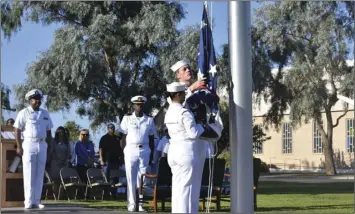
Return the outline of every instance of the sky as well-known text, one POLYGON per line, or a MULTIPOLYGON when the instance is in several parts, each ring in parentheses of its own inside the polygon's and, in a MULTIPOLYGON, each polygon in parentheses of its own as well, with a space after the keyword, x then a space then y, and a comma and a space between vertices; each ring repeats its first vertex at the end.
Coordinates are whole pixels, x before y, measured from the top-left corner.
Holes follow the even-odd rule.
MULTIPOLYGON (((55 30, 61 27, 59 24, 52 24, 48 26, 42 26, 42 24, 28 23, 24 23, 20 31, 11 37, 10 41, 4 40, 1 41, 1 82, 8 86, 13 91, 13 85, 23 83, 26 78, 26 67, 37 59, 40 52, 48 50, 53 42, 53 37, 55 30)), ((228 43, 228 6, 226 1, 224 2, 209 2, 208 8, 210 16, 212 16, 213 22, 212 27, 214 43, 217 54, 220 54, 222 49, 222 45, 228 43)), ((182 1, 181 3, 187 13, 185 18, 179 23, 178 28, 182 28, 188 25, 200 24, 202 16, 203 1, 195 1, 191 2, 182 1)), ((90 121, 85 117, 80 117, 75 113, 76 105, 73 105, 69 112, 58 112, 50 114, 54 125, 53 131, 59 126, 64 125, 66 121, 73 120, 84 128, 89 128, 90 121)), ((96 133, 91 132, 93 141, 97 144, 100 138, 106 132, 104 129, 96 133)), ((11 117, 15 119, 16 117, 16 112, 4 112, 4 118, 7 119, 11 117)), ((17 103, 14 93, 10 94, 10 103, 13 104, 17 103)), ((251 8, 253 9, 259 6, 256 2, 251 2, 251 8)))

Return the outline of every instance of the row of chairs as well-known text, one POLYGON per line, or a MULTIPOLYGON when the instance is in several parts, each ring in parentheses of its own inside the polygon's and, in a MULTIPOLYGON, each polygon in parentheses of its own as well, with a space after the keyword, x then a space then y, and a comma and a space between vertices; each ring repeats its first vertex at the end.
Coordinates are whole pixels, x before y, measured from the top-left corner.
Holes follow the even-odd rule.
MULTIPOLYGON (((126 176, 124 170, 111 170, 109 181, 107 178, 103 170, 99 168, 92 168, 87 170, 87 182, 86 184, 82 182, 77 171, 73 168, 62 168, 60 171, 60 177, 61 181, 57 198, 53 192, 55 200, 60 198, 60 196, 63 189, 69 202, 70 200, 70 190, 75 190, 75 201, 77 197, 78 190, 85 189, 84 197, 87 199, 89 190, 101 190, 101 200, 103 200, 105 191, 109 189, 122 187, 126 189, 127 188, 126 184, 119 182, 121 178, 125 178, 126 176)), ((149 205, 153 206, 155 212, 157 212, 157 204, 160 200, 163 212, 165 208, 165 202, 171 201, 172 173, 166 157, 159 158, 157 173, 155 174, 142 174, 137 196, 137 209, 139 204, 150 200, 149 205), (154 182, 148 183, 142 181, 147 178, 154 180, 154 182), (139 197, 140 195, 144 197, 139 197)), ((219 211, 221 207, 221 199, 226 161, 223 159, 214 159, 213 169, 212 192, 212 202, 216 204, 217 211, 219 211)), ((202 178, 202 182, 200 194, 200 198, 202 202, 202 210, 206 209, 205 203, 209 197, 208 186, 210 182, 210 162, 207 158, 204 166, 202 178)), ((54 184, 46 171, 46 181, 44 185, 46 187, 45 199, 47 199, 48 189, 51 187, 54 193, 54 184)), ((96 199, 95 194, 93 196, 95 201, 96 199)))
MULTIPOLYGON (((54 187, 55 185, 46 170, 45 175, 44 189, 46 190, 45 195, 46 200, 48 196, 48 190, 52 189, 53 193, 53 197, 55 200, 60 199, 61 193, 63 189, 67 197, 68 201, 70 201, 70 191, 75 189, 75 195, 74 200, 77 200, 78 190, 85 190, 84 196, 87 200, 89 191, 94 192, 94 190, 101 190, 101 199, 103 200, 104 195, 105 191, 115 188, 117 191, 117 188, 126 188, 126 184, 119 182, 121 178, 125 178, 126 176, 125 172, 120 169, 110 170, 110 179, 107 179, 106 175, 102 169, 98 168, 92 168, 88 169, 86 173, 87 177, 87 184, 83 183, 76 169, 72 168, 62 168, 60 171, 60 179, 61 179, 57 198, 55 195, 54 187)), ((95 193, 93 197, 95 201, 96 199, 95 193)))

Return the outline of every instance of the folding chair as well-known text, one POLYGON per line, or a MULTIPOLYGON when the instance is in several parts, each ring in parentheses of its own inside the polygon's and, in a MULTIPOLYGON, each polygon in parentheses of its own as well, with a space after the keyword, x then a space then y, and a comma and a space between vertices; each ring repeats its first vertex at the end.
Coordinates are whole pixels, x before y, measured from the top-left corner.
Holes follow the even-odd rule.
POLYGON ((82 182, 76 169, 72 168, 62 168, 60 171, 61 184, 60 185, 58 195, 58 199, 60 199, 60 196, 62 188, 63 188, 67 196, 69 202, 70 200, 68 192, 68 189, 75 189, 75 196, 74 200, 76 200, 78 191, 78 189, 84 189, 86 186, 86 184, 82 183, 82 182))
MULTIPOLYGON (((120 169, 115 169, 110 171, 110 176, 109 181, 111 184, 113 186, 111 187, 116 189, 116 193, 118 188, 125 188, 127 192, 127 183, 125 182, 120 182, 120 178, 126 178, 126 174, 124 170, 120 169)), ((126 192, 125 193, 126 195, 126 192)))
MULTIPOLYGON (((111 185, 107 180, 106 176, 104 172, 101 168, 91 168, 87 170, 87 175, 88 181, 86 186, 85 197, 87 197, 88 189, 92 190, 97 189, 101 189, 102 193, 102 199, 100 200, 103 200, 105 190, 111 188, 111 185)), ((93 195, 95 201, 96 199, 95 194, 94 196, 93 195)))
POLYGON ((55 193, 54 188, 55 184, 51 178, 50 177, 47 171, 45 169, 44 180, 43 184, 43 188, 46 192, 45 193, 45 200, 49 199, 48 198, 48 191, 51 187, 52 191, 54 200, 56 201, 57 199, 55 195, 55 193))

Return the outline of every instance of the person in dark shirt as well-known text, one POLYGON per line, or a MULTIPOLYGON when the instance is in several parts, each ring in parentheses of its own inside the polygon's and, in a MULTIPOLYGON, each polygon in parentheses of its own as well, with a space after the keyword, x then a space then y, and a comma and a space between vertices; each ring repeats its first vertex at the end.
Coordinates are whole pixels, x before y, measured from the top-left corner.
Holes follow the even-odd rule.
POLYGON ((102 136, 99 143, 99 150, 100 162, 101 166, 107 166, 106 171, 107 177, 109 181, 110 177, 110 171, 114 169, 119 169, 120 165, 122 164, 120 160, 123 159, 123 151, 120 145, 120 137, 116 135, 115 134, 115 127, 114 125, 110 123, 107 127, 108 131, 106 135, 102 136))

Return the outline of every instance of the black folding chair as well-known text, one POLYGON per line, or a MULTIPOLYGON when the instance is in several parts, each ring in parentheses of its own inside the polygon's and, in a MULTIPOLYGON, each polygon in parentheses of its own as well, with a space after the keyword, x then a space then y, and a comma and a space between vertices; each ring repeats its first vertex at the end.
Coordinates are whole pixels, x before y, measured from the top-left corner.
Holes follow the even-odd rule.
POLYGON ((69 189, 75 189, 75 198, 74 198, 76 201, 78 190, 79 189, 84 189, 86 186, 86 184, 82 182, 78 173, 75 168, 62 168, 60 171, 61 184, 59 188, 58 197, 59 200, 60 198, 60 196, 62 188, 63 188, 67 196, 69 202, 70 200, 68 192, 69 189))
MULTIPOLYGON (((101 189, 102 193, 102 199, 100 200, 103 200, 105 190, 107 190, 111 188, 111 185, 107 180, 106 176, 104 172, 101 168, 91 168, 87 170, 87 177, 88 179, 86 187, 85 196, 87 199, 87 194, 89 189, 92 190, 97 189, 101 189)), ((96 200, 95 194, 94 196, 93 194, 94 200, 96 200)))

